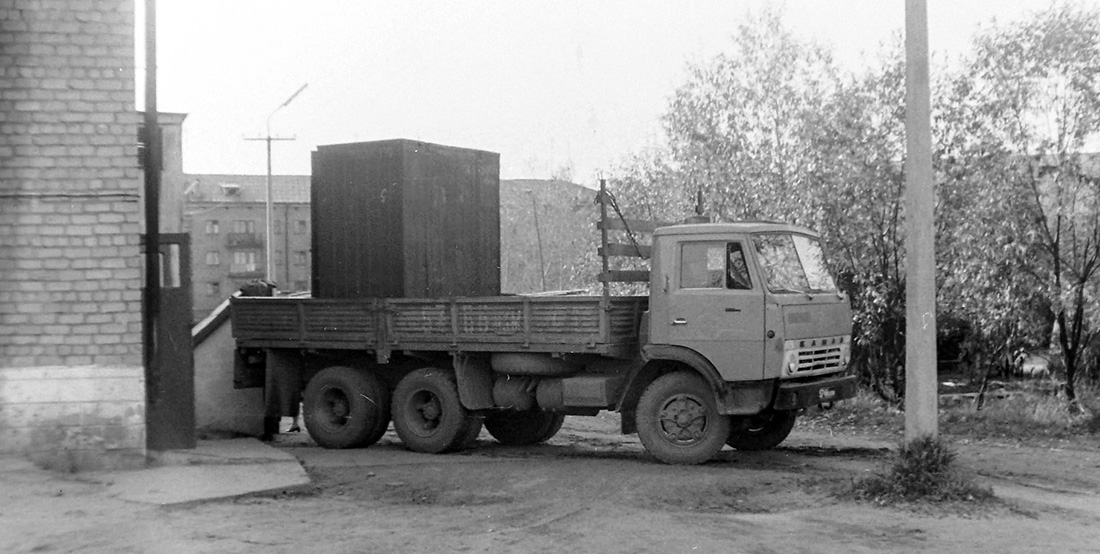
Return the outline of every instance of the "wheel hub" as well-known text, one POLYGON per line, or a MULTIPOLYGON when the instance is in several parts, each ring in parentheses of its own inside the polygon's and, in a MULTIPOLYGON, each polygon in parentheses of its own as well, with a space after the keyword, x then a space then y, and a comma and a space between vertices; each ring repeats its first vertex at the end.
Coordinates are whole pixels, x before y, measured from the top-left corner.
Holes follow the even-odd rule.
POLYGON ((702 439, 706 432, 706 409, 702 402, 698 399, 686 394, 680 394, 671 398, 666 402, 658 415, 662 432, 674 442, 691 443, 702 439))
POLYGON ((415 396, 414 404, 413 408, 418 417, 417 417, 419 425, 423 430, 430 431, 435 429, 439 426, 443 411, 439 398, 433 394, 427 391, 423 392, 415 396))
POLYGON ((334 388, 324 391, 322 398, 322 402, 324 419, 331 425, 338 426, 344 425, 350 415, 350 404, 347 398, 342 392, 334 388))

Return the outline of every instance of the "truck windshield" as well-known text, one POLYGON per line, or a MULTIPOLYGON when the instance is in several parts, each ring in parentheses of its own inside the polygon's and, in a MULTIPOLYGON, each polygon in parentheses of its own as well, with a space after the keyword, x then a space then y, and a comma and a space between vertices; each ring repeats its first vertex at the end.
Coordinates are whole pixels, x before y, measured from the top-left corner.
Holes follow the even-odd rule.
POLYGON ((826 265, 823 251, 818 240, 804 235, 780 233, 769 233, 754 235, 754 243, 767 287, 772 292, 806 293, 837 292, 836 285, 826 265))

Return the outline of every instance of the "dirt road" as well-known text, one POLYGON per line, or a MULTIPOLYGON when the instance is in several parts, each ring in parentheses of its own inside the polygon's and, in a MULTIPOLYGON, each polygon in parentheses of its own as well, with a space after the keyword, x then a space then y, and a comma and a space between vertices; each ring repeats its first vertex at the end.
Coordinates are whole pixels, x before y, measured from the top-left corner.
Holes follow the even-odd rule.
POLYGON ((645 454, 636 438, 619 436, 614 415, 597 418, 569 418, 563 431, 546 446, 519 448, 499 446, 484 432, 475 450, 446 456, 417 455, 402 449, 391 431, 378 446, 356 451, 324 451, 301 435, 281 435, 276 445, 300 458, 315 484, 297 493, 253 497, 174 508, 158 508, 102 500, 92 483, 75 482, 65 494, 90 501, 62 514, 26 514, 9 504, 0 510, 0 531, 8 533, 21 521, 19 542, 4 542, 6 551, 67 552, 544 552, 816 552, 820 553, 897 552, 1100 552, 1100 450, 1097 446, 957 444, 962 464, 974 470, 1006 500, 993 508, 897 509, 840 501, 834 493, 852 480, 880 467, 889 456, 890 441, 799 430, 778 450, 761 453, 722 452, 718 460, 695 468, 659 465, 645 454))

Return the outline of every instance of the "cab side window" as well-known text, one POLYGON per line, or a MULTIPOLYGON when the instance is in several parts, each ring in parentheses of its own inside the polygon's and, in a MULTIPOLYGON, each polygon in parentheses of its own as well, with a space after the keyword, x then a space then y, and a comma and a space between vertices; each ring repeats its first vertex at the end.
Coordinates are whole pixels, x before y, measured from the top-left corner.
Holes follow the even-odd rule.
POLYGON ((726 259, 725 244, 714 242, 694 242, 683 244, 681 252, 681 269, 680 288, 721 288, 725 287, 726 259))
POLYGON ((681 246, 681 263, 680 288, 689 289, 712 288, 719 289, 748 290, 753 288, 745 256, 740 243, 732 242, 688 242, 681 246))
POLYGON ((741 290, 748 290, 752 289, 752 284, 745 257, 740 243, 728 243, 727 248, 727 257, 728 263, 727 272, 726 287, 730 289, 741 290))

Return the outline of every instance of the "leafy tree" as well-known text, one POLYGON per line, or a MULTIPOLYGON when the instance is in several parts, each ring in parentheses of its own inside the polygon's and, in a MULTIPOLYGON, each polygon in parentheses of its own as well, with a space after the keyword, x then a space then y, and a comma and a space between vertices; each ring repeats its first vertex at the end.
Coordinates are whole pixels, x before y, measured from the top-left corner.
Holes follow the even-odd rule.
MULTIPOLYGON (((804 224, 821 231, 844 289, 850 293, 856 313, 853 364, 882 397, 899 402, 904 388, 904 251, 903 247, 904 65, 899 39, 887 49, 879 66, 859 75, 839 75, 826 50, 792 36, 776 12, 767 11, 737 29, 730 52, 692 67, 688 80, 676 91, 664 120, 668 147, 643 153, 628 162, 613 188, 635 216, 666 220, 681 217, 697 189, 706 193, 710 213, 727 220, 776 219, 804 224)), ((1074 380, 1084 357, 1100 358, 1088 349, 1100 324, 1095 302, 1100 241, 1100 163, 1080 153, 1100 125, 1098 13, 1057 5, 1030 21, 986 33, 977 41, 973 62, 955 71, 937 71, 933 82, 937 228, 937 280, 940 316, 958 322, 971 352, 981 354, 986 367, 1007 366, 1020 349, 1038 346, 1056 322, 1067 375, 1067 396, 1074 399, 1074 380)))
POLYGON ((904 182, 901 161, 904 150, 904 111, 901 107, 904 94, 904 73, 900 48, 895 48, 883 60, 881 66, 860 76, 847 76, 815 115, 818 132, 810 137, 816 160, 808 173, 802 221, 822 233, 830 250, 842 285, 851 297, 855 314, 853 365, 880 396, 892 402, 900 402, 904 392, 904 332, 905 312, 902 192, 904 182))
POLYGON ((836 84, 836 73, 827 51, 818 45, 798 40, 782 23, 779 13, 767 10, 738 27, 733 39, 733 53, 720 55, 709 63, 693 66, 688 81, 677 90, 664 120, 672 162, 688 190, 702 190, 710 205, 709 213, 725 219, 790 218, 790 196, 806 189, 806 176, 815 159, 807 138, 815 132, 815 115, 836 84))
POLYGON ((859 77, 841 78, 822 47, 796 39, 783 25, 777 13, 766 12, 741 26, 733 38, 733 52, 692 68, 691 77, 676 92, 664 121, 669 145, 667 152, 637 157, 618 185, 630 192, 621 195, 646 207, 646 211, 666 217, 673 205, 683 210, 695 189, 704 191, 710 204, 709 212, 727 220, 775 219, 805 224, 821 231, 856 311, 854 365, 884 398, 898 402, 904 389, 904 298, 901 204, 903 138, 903 72, 899 52, 888 59, 884 70, 859 77))
POLYGON ((978 38, 971 68, 974 82, 971 98, 985 107, 973 114, 983 133, 998 140, 1011 155, 1004 161, 1009 172, 1005 175, 1008 188, 1021 194, 1019 240, 1023 249, 1038 255, 1022 270, 1034 272, 1040 279, 1058 329, 1056 334, 1066 378, 1065 392, 1072 408, 1077 406, 1075 385, 1082 358, 1097 330, 1097 271, 1100 266, 1100 201, 1095 158, 1083 154, 1088 141, 1100 135, 1100 11, 1062 3, 1013 26, 993 28, 978 38))
POLYGON ((934 116, 934 134, 937 139, 934 160, 937 177, 937 280, 938 308, 949 333, 953 325, 961 328, 962 350, 983 371, 986 379, 996 370, 1011 370, 1019 351, 1040 346, 1049 335, 1052 318, 1044 317, 1049 311, 1043 290, 1045 283, 1034 261, 1039 257, 1034 244, 1024 238, 1029 224, 1020 215, 1028 212, 1027 192, 1013 175, 1011 168, 1013 155, 999 138, 979 124, 988 105, 975 98, 973 74, 964 71, 948 77, 934 116))

